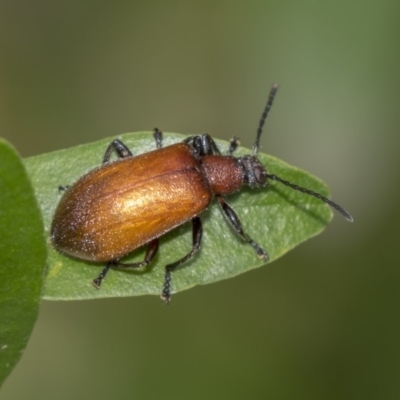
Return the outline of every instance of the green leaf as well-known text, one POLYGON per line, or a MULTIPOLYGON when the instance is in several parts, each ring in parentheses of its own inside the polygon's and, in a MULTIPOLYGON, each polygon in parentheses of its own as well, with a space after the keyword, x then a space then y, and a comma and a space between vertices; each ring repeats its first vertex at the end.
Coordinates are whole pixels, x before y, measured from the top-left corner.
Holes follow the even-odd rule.
MULTIPOLYGON (((269 252, 271 262, 300 243, 322 231, 333 216, 330 207, 317 199, 288 188, 277 182, 271 182, 269 188, 253 190, 247 189, 228 197, 228 201, 237 212, 247 233, 264 248, 269 252)), ((99 290, 92 285, 92 279, 98 275, 103 267, 63 256, 49 246, 49 266, 44 295, 46 299, 85 299, 153 294, 160 295, 164 278, 164 266, 179 259, 191 249, 191 224, 185 224, 162 237, 160 251, 150 266, 142 270, 115 270, 110 272, 99 290)), ((242 242, 227 224, 216 204, 212 203, 212 206, 201 215, 204 231, 201 251, 180 270, 173 273, 172 290, 176 292, 201 284, 206 284, 231 277, 265 264, 263 260, 258 259, 253 249, 248 245, 242 242)), ((55 209, 62 195, 58 190, 59 185, 68 185, 74 183, 79 177, 100 164, 106 148, 113 138, 108 138, 101 141, 27 159, 26 164, 35 187, 39 203, 42 210, 47 236, 55 209)), ((273 157, 261 154, 260 159, 271 173, 327 196, 328 190, 325 184, 316 178, 273 157)), ((150 132, 123 135, 119 137, 136 155, 155 149, 154 138, 150 132)), ((183 136, 175 134, 164 134, 164 145, 168 145, 182 140, 183 136)), ((144 249, 139 249, 126 259, 137 260, 144 258, 144 249)), ((221 149, 227 149, 228 143, 216 140, 221 149)), ((237 155, 249 153, 248 149, 238 148, 237 155)))
POLYGON ((4 141, 0 139, 0 382, 1 384, 18 361, 26 345, 38 315, 39 305, 45 275, 44 271, 46 260, 46 248, 40 210, 34 196, 34 192, 22 163, 15 151, 4 141))

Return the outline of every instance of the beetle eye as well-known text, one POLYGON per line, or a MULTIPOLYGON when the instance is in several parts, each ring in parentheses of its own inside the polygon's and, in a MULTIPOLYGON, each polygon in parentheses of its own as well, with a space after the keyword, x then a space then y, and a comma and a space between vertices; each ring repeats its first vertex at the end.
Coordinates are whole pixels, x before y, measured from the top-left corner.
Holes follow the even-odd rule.
POLYGON ((266 181, 266 173, 265 168, 261 165, 255 165, 254 168, 254 175, 256 183, 260 185, 264 184, 266 181))
POLYGON ((267 173, 265 168, 257 158, 257 157, 248 155, 241 158, 240 161, 243 166, 244 180, 249 186, 263 186, 267 184, 267 173))

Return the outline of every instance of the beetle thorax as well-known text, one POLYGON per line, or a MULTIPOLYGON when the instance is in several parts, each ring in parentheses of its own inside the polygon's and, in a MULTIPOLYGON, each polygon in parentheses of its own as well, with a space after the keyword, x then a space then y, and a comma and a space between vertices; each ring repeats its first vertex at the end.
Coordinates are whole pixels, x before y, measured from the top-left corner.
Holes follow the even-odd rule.
POLYGON ((211 191, 213 195, 226 195, 238 191, 244 185, 242 167, 237 158, 231 156, 213 155, 202 156, 200 163, 202 171, 209 185, 211 191))

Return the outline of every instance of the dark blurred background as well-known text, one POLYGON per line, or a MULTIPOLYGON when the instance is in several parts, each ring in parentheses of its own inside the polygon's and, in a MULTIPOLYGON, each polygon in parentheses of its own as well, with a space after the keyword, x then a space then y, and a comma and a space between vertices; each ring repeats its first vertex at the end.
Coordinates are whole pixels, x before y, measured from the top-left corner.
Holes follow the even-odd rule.
POLYGON ((148 297, 80 302, 43 302, 37 324, 23 358, 4 385, 1 399, 70 399, 74 398, 119 399, 400 399, 400 352, 399 339, 400 271, 398 259, 400 142, 399 125, 400 2, 394 1, 229 1, 122 1, 0 0, 0 134, 13 143, 23 156, 30 156, 132 131, 149 130, 156 126, 168 132, 191 133, 207 132, 221 139, 239 135, 244 146, 251 147, 258 121, 271 84, 277 80, 281 86, 263 138, 263 151, 317 174, 330 185, 333 198, 352 212, 356 221, 351 225, 337 215, 326 231, 270 265, 230 280, 176 294, 170 307, 163 306, 157 297, 148 297))

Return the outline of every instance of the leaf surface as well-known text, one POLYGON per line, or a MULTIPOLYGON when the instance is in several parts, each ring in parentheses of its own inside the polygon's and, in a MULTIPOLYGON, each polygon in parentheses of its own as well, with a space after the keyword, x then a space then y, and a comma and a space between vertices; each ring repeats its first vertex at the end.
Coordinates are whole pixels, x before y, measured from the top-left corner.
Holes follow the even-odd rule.
MULTIPOLYGON (((329 206, 317 199, 284 186, 277 182, 270 182, 269 188, 259 189, 244 189, 226 199, 238 214, 245 231, 268 252, 271 262, 302 242, 321 232, 332 218, 332 211, 329 206)), ((160 241, 160 251, 150 266, 141 270, 112 270, 98 291, 91 283, 100 272, 104 265, 92 264, 64 256, 48 245, 48 270, 44 295, 47 300, 89 299, 161 293, 164 277, 164 266, 179 259, 191 249, 191 224, 187 223, 164 235, 160 241)), ((181 269, 173 274, 172 289, 176 292, 201 284, 206 284, 229 278, 265 264, 263 260, 258 259, 253 249, 241 241, 227 224, 217 205, 213 202, 211 206, 201 214, 204 230, 201 251, 181 269)), ((47 238, 55 209, 62 195, 58 189, 59 185, 71 185, 80 177, 101 163, 105 150, 114 137, 68 149, 26 159, 26 163, 43 215, 47 238)), ((328 197, 328 188, 321 180, 274 157, 260 154, 259 158, 269 172, 328 197)), ((136 155, 155 149, 154 139, 150 131, 118 136, 136 155)), ((164 146, 182 141, 184 136, 176 134, 164 134, 164 146)), ((139 249, 125 258, 123 262, 143 260, 145 250, 139 249)), ((229 147, 226 142, 215 140, 223 152, 229 147)), ((240 147, 234 155, 249 154, 249 150, 240 147)))
POLYGON ((46 260, 46 247, 40 210, 35 199, 33 189, 30 183, 23 164, 15 150, 0 138, 0 384, 6 378, 21 356, 37 318, 45 274, 44 272, 46 260))

